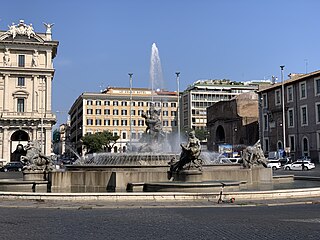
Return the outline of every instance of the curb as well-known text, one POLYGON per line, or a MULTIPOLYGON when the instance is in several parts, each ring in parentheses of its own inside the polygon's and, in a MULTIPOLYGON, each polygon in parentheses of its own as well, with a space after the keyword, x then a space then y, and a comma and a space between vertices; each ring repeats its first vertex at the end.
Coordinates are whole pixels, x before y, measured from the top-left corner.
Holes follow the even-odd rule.
MULTIPOLYGON (((162 192, 144 193, 146 192, 129 193, 125 192, 121 193, 72 193, 43 193, 21 192, 0 192, 0 199, 5 200, 32 200, 71 201, 103 201, 110 202, 143 201, 161 202, 170 201, 199 201, 203 200, 216 201, 220 198, 220 193, 193 193, 171 192, 162 192)), ((316 188, 307 188, 299 189, 279 190, 257 191, 229 192, 225 192, 221 195, 223 199, 229 199, 234 198, 238 201, 271 200, 306 198, 311 198, 320 197, 320 187, 316 188)))

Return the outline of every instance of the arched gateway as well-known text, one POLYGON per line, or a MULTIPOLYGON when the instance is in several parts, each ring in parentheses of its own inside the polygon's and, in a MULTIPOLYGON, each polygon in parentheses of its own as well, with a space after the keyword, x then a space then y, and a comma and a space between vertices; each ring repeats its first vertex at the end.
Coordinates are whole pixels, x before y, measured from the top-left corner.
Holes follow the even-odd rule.
POLYGON ((10 161, 15 161, 19 160, 15 157, 16 155, 17 154, 13 154, 18 150, 18 146, 25 146, 28 142, 30 139, 28 133, 22 130, 17 130, 12 134, 10 139, 11 141, 10 154, 11 152, 10 161))

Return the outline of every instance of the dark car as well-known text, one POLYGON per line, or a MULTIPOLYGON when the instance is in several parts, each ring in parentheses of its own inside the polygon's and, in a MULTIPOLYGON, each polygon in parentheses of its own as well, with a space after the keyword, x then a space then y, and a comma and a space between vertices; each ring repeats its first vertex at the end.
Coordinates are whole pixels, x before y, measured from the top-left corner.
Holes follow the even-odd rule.
POLYGON ((1 166, 0 171, 4 172, 13 171, 22 171, 23 167, 23 164, 20 162, 10 162, 8 163, 2 167, 1 166))

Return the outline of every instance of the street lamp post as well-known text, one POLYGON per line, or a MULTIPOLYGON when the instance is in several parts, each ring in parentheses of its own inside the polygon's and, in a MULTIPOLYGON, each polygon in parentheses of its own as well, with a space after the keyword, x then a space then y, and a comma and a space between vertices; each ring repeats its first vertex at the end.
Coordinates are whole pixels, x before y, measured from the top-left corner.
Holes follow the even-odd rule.
POLYGON ((285 112, 285 94, 284 90, 285 92, 284 83, 284 67, 285 67, 283 64, 281 67, 280 65, 281 73, 281 78, 282 86, 281 84, 282 90, 282 119, 283 125, 282 123, 283 131, 283 149, 285 152, 286 146, 286 129, 285 112))
POLYGON ((178 98, 177 103, 177 121, 178 135, 178 139, 179 143, 181 139, 180 124, 180 93, 179 78, 180 72, 176 72, 175 75, 176 73, 177 89, 178 98))
POLYGON ((132 142, 132 79, 133 73, 128 73, 129 77, 130 85, 130 139, 129 137, 130 144, 130 148, 132 145, 131 146, 132 142))

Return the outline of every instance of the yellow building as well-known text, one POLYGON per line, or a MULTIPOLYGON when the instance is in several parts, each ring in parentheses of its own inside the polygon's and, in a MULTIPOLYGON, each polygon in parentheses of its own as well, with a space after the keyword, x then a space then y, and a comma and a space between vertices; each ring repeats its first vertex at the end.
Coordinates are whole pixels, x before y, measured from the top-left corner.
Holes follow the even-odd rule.
POLYGON ((19 24, 12 24, 7 31, 0 31, 0 159, 5 162, 10 161, 13 152, 18 144, 25 145, 28 140, 39 140, 42 144, 42 150, 45 155, 50 155, 51 151, 52 127, 55 122, 55 117, 52 113, 51 106, 51 84, 54 74, 54 70, 52 61, 57 54, 58 41, 51 40, 51 32, 52 24, 45 24, 46 29, 46 33, 35 33, 31 24, 25 24, 23 20, 20 20, 19 24))
POLYGON ((126 152, 127 144, 130 140, 131 135, 131 142, 137 142, 146 130, 144 119, 141 114, 149 109, 152 99, 156 109, 162 111, 160 116, 162 123, 164 132, 169 133, 173 131, 177 131, 177 106, 178 96, 176 92, 162 91, 155 91, 145 88, 133 88, 130 92, 130 88, 116 88, 110 87, 101 93, 84 93, 79 96, 72 106, 69 112, 71 123, 70 140, 76 144, 78 152, 81 152, 81 145, 80 141, 81 137, 88 133, 100 132, 107 130, 120 137, 112 151, 115 152, 126 152), (130 100, 132 96, 132 101, 130 100))

